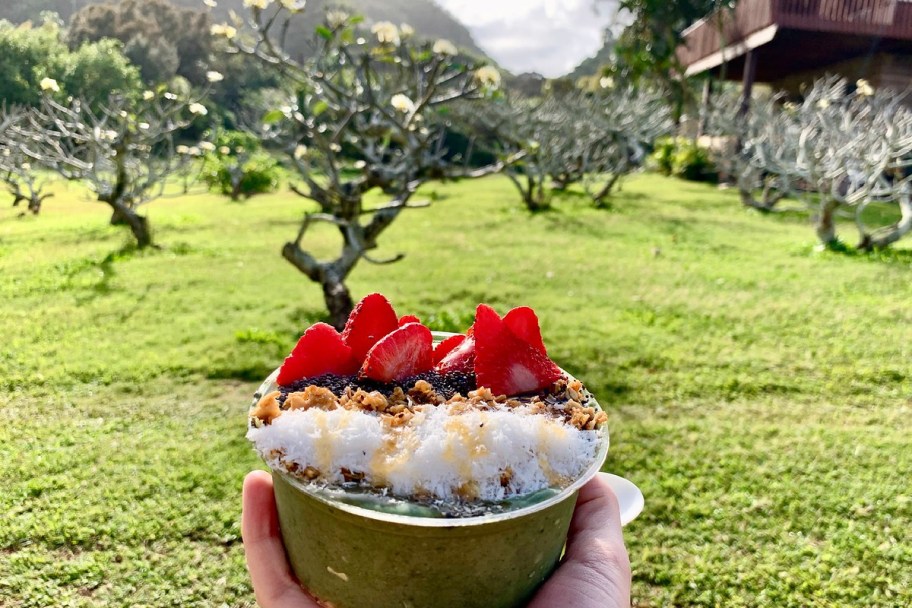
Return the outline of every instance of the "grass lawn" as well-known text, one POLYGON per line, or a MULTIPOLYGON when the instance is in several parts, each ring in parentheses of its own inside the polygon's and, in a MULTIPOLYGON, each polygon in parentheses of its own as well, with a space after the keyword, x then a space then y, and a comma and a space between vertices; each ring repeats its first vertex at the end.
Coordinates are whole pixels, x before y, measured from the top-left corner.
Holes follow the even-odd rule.
MULTIPOLYGON (((625 530, 634 570, 636 606, 912 606, 912 258, 907 250, 882 258, 813 253, 813 232, 804 219, 763 217, 740 209, 734 193, 647 174, 628 181, 608 212, 592 210, 580 196, 558 200, 554 212, 528 215, 505 177, 431 186, 422 193, 437 199, 431 208, 406 212, 382 239, 382 254, 407 253, 405 261, 387 266, 360 265, 349 281, 355 296, 382 290, 401 311, 416 313, 439 329, 464 329, 480 300, 501 310, 524 303, 538 310, 553 359, 586 382, 609 412, 613 446, 606 469, 636 481, 646 495, 646 511, 625 530)), ((240 485, 244 472, 261 465, 244 438, 247 403, 259 380, 279 363, 304 327, 323 316, 321 293, 278 254, 307 204, 284 193, 236 204, 208 194, 156 202, 147 208, 162 249, 138 254, 124 248, 126 230, 107 226, 108 211, 71 187, 46 202, 42 217, 17 218, 18 209, 0 208, 0 434, 0 607, 85 606, 252 606, 239 537, 240 485)), ((332 252, 337 235, 321 227, 312 240, 316 251, 332 252)))

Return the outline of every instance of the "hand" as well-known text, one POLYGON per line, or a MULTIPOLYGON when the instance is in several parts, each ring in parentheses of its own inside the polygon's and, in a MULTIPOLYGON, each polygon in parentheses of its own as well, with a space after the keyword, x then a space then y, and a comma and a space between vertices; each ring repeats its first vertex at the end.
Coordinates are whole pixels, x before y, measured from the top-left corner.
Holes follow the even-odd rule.
MULTIPOLYGON (((622 535, 617 501, 605 477, 601 473, 581 489, 571 524, 563 562, 534 597, 528 608, 629 608, 631 579, 630 566, 622 535)), ((244 479, 243 498, 242 535, 248 567, 258 604, 263 608, 320 608, 319 604, 299 586, 288 563, 280 535, 271 476, 264 471, 253 471, 244 479)))

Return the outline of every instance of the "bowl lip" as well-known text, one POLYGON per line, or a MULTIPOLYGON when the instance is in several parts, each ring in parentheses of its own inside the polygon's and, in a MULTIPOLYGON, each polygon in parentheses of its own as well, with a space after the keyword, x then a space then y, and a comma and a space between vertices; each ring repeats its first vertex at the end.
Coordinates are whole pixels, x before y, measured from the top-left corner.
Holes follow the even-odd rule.
MULTIPOLYGON (((313 499, 350 514, 378 521, 425 528, 436 528, 471 527, 516 519, 542 511, 558 504, 571 497, 600 471, 606 459, 610 443, 609 433, 606 422, 598 431, 600 443, 596 457, 587 469, 571 484, 555 495, 534 504, 512 511, 461 518, 438 518, 395 514, 378 511, 345 503, 314 492, 308 485, 282 470, 274 469, 267 464, 273 474, 281 476, 284 481, 313 499)), ((279 371, 278 367, 264 381, 257 390, 256 395, 264 395, 277 389, 276 379, 279 371)), ((450 332, 442 332, 435 331, 431 333, 436 343, 457 333, 450 332)), ((605 411, 593 396, 590 401, 599 411, 605 411)), ((562 372, 571 380, 577 379, 561 368, 562 372)), ((257 397, 250 409, 257 404, 257 397)))

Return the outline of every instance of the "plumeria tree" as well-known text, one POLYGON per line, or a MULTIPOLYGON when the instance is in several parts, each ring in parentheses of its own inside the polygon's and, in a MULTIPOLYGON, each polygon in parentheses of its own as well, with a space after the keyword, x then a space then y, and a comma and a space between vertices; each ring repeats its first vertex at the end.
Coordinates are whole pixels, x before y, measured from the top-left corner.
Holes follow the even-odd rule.
MULTIPOLYGON (((799 134, 791 114, 783 112, 783 99, 778 95, 763 97, 752 100, 749 111, 745 112, 740 94, 730 91, 715 97, 705 117, 708 134, 703 140, 720 172, 735 182, 744 207, 766 213, 788 210, 795 210, 795 206, 783 206, 783 200, 796 193, 797 184, 791 168, 797 158, 799 134)), ((807 209, 804 204, 798 209, 807 209)))
POLYGON ((551 190, 565 190, 573 184, 581 184, 596 205, 603 205, 621 178, 641 165, 646 147, 656 138, 670 130, 671 123, 666 105, 659 95, 649 90, 630 87, 616 87, 609 82, 595 91, 555 90, 539 100, 504 100, 486 106, 483 111, 466 113, 468 121, 499 154, 511 159, 505 171, 519 191, 526 206, 533 211, 548 208, 551 190))
POLYGON ((67 179, 83 181, 100 201, 112 209, 111 224, 129 226, 138 247, 143 248, 153 244, 153 235, 147 217, 140 212, 141 207, 162 195, 169 177, 180 172, 186 163, 192 162, 193 155, 180 153, 174 141, 177 133, 208 113, 199 98, 188 99, 163 89, 144 92, 137 96, 114 95, 97 110, 78 99, 57 100, 54 95, 55 89, 52 83, 46 83, 46 90, 40 107, 30 112, 28 124, 15 130, 22 141, 22 152, 34 161, 52 169, 67 179))
POLYGON ((6 186, 13 198, 12 206, 16 207, 26 202, 26 211, 38 215, 44 200, 53 195, 45 190, 49 181, 37 171, 31 158, 24 153, 20 129, 27 119, 27 112, 24 108, 0 106, 0 179, 6 186))
POLYGON ((867 81, 860 80, 852 87, 843 79, 833 77, 817 81, 800 103, 791 102, 759 104, 749 117, 738 119, 741 128, 734 133, 741 139, 739 181, 744 195, 762 185, 777 193, 760 204, 771 209, 776 198, 786 193, 802 197, 814 211, 816 233, 823 247, 839 246, 836 224, 839 213, 852 217, 859 232, 859 249, 872 249, 888 246, 912 230, 912 209, 909 168, 912 163, 912 113, 904 103, 905 95, 887 91, 875 91, 867 81), (874 228, 867 225, 865 211, 873 205, 896 206, 900 217, 896 222, 874 228))
POLYGON ((284 245, 281 255, 310 279, 320 285, 333 323, 341 327, 354 304, 345 281, 360 260, 381 264, 401 260, 402 254, 380 259, 372 255, 381 235, 405 209, 418 206, 412 199, 417 188, 428 179, 459 176, 477 176, 497 170, 499 165, 466 172, 450 160, 444 142, 448 124, 447 109, 458 100, 478 100, 492 95, 500 83, 498 70, 461 58, 455 46, 446 40, 422 41, 409 26, 382 22, 365 29, 360 18, 338 10, 330 10, 314 34, 312 55, 300 62, 283 52, 283 34, 304 3, 295 1, 245 0, 251 11, 247 22, 215 25, 212 32, 231 41, 235 51, 251 54, 282 74, 290 92, 284 105, 264 113, 262 134, 285 149, 299 181, 292 186, 297 194, 315 203, 317 210, 306 212, 294 238, 284 245), (335 225, 342 237, 341 252, 332 260, 319 260, 308 251, 305 240, 309 229, 319 222, 335 225), (369 205, 364 199, 369 192, 382 192, 386 202, 369 205))

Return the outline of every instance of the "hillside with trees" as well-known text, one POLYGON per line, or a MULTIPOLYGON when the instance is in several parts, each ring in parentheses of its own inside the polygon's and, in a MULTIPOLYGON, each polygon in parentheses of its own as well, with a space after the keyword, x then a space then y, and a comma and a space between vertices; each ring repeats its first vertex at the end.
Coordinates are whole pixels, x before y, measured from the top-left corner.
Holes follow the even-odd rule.
MULTIPOLYGON (((327 10, 340 7, 365 16, 367 22, 388 21, 408 23, 417 31, 430 38, 445 38, 467 52, 481 56, 485 56, 466 28, 447 11, 430 0, 386 0, 382 2, 367 0, 346 0, 342 1, 310 0, 304 14, 297 20, 288 36, 290 51, 294 54, 306 51, 304 42, 317 24, 323 21, 327 10)), ((92 4, 99 4, 99 0, 19 0, 12 3, 0 3, 0 18, 19 23, 29 20, 38 21, 43 10, 57 12, 63 20, 68 22, 74 14, 92 4)), ((242 0, 220 0, 217 6, 211 9, 212 22, 228 21, 231 10, 241 15, 247 13, 242 0)), ((196 10, 207 10, 201 0, 171 0, 173 5, 196 10)), ((117 0, 113 0, 110 4, 118 4, 117 0)))

